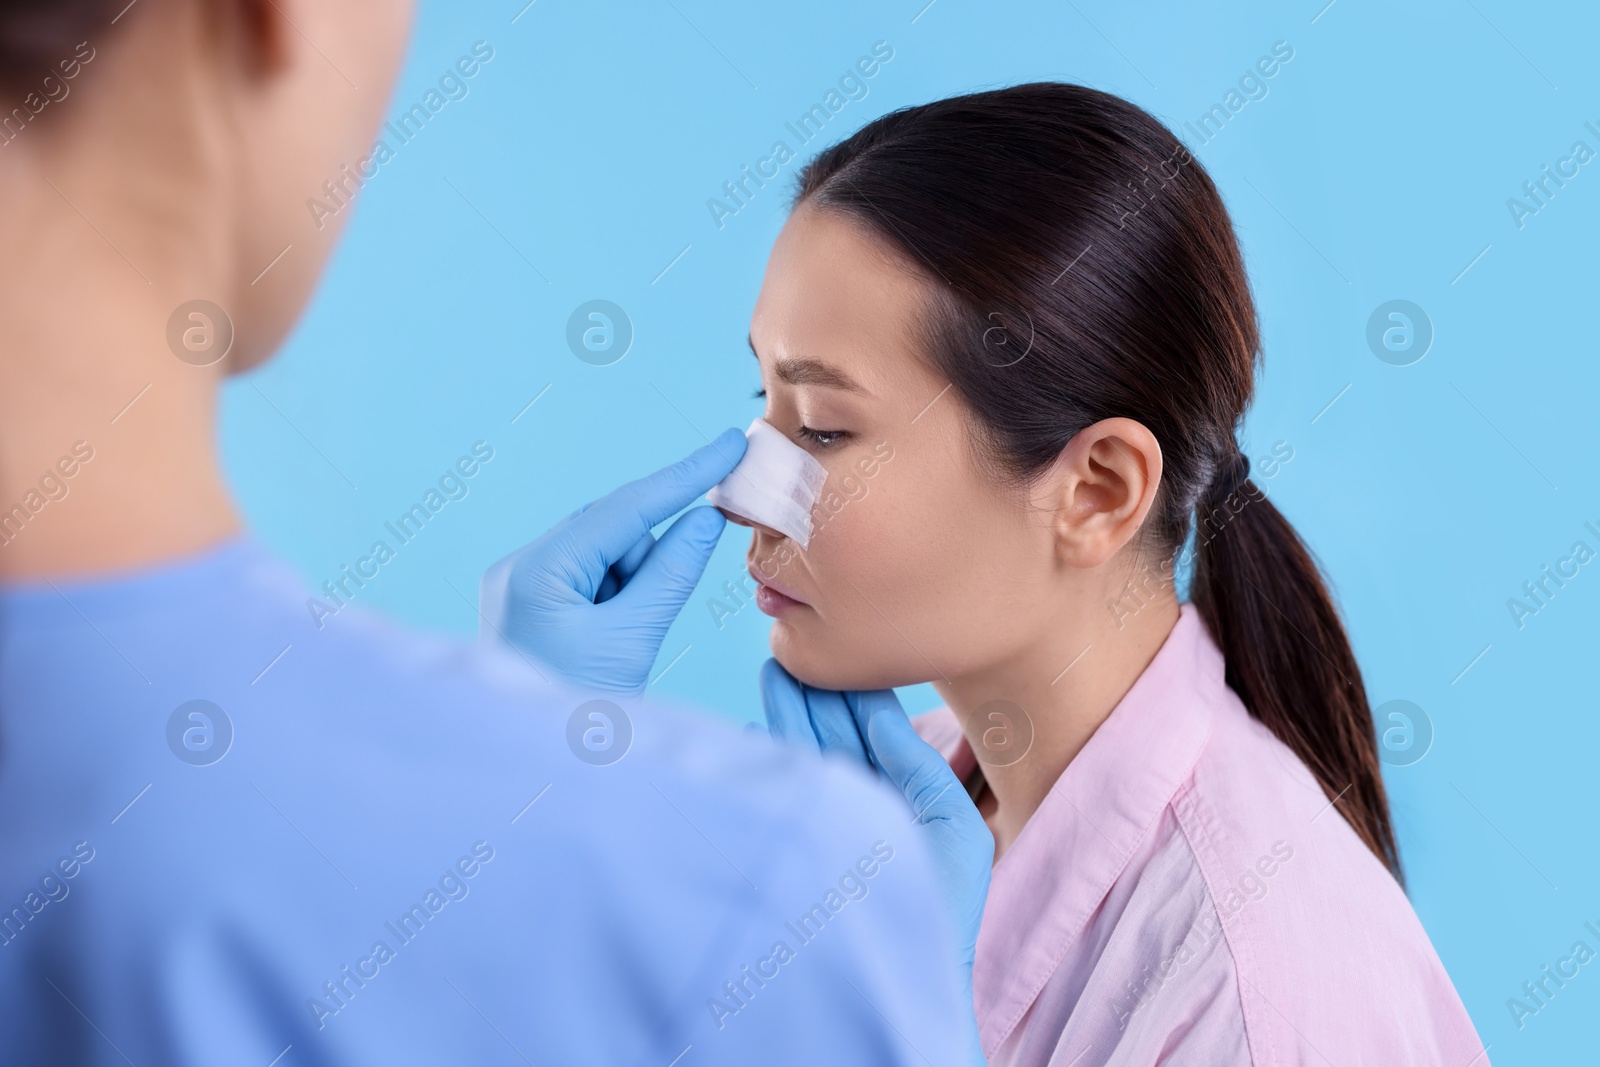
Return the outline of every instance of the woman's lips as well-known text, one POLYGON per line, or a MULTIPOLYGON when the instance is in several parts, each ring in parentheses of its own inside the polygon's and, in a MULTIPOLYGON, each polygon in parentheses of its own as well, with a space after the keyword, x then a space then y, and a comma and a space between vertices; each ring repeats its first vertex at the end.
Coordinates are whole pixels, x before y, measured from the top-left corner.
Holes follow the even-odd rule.
POLYGON ((755 597, 756 605, 761 612, 775 618, 782 614, 809 605, 791 590, 781 585, 772 579, 762 577, 754 568, 748 568, 751 575, 759 584, 755 597))
POLYGON ((774 590, 767 586, 763 585, 758 587, 755 596, 756 605, 761 612, 775 618, 782 614, 805 606, 804 604, 774 590))

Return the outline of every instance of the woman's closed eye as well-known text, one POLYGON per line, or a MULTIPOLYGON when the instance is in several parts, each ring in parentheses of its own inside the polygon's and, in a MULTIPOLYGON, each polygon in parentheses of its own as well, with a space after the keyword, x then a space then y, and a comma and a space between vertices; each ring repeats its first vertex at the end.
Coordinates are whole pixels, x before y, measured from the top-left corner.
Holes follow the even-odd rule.
MULTIPOLYGON (((810 441, 820 448, 826 449, 836 446, 851 436, 848 431, 836 430, 818 430, 802 425, 797 430, 798 435, 802 438, 810 441)), ((758 387, 752 394, 753 399, 764 399, 767 395, 765 388, 758 387)))
POLYGON ((849 432, 840 430, 817 430, 803 425, 798 428, 798 434, 803 438, 810 440, 820 448, 826 449, 836 446, 850 437, 849 432))

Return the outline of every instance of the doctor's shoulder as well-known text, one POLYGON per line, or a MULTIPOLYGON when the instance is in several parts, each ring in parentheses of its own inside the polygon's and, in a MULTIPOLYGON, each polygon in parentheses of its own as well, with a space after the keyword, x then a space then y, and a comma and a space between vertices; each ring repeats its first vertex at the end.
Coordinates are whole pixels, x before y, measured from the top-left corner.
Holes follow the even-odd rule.
MULTIPOLYGON (((331 1046, 385 1041, 386 1028, 417 1008, 409 984, 433 997, 445 974, 475 1001, 488 988, 523 1005, 519 1021, 496 1020, 525 1049, 566 1057, 572 1020, 608 1017, 603 1036, 590 1034, 588 1052, 620 1060, 671 1059, 688 1043, 714 1040, 734 1061, 792 1024, 797 1012, 841 1010, 856 996, 846 979, 923 1042, 949 1037, 956 973, 922 843, 900 797, 862 768, 801 753, 703 713, 567 691, 513 651, 408 631, 381 618, 348 611, 313 644, 297 648, 274 669, 274 715, 240 724, 236 750, 182 787, 152 790, 150 816, 191 812, 185 834, 210 841, 210 861, 193 872, 192 903, 128 949, 168 942, 195 946, 198 967, 270 972, 271 1009, 299 1022, 303 1039, 331 1046)), ((863 1018, 795 1040, 795 1053, 838 1063, 841 1047, 882 1025, 863 1018)), ((151 867, 192 866, 189 847, 171 833, 149 840, 151 867)))
POLYGON ((819 899, 835 907, 876 896, 886 901, 847 909, 869 913, 894 906, 898 914, 879 918, 900 928, 938 923, 923 842, 899 794, 862 765, 803 753, 709 712, 652 699, 644 702, 566 689, 547 669, 505 646, 419 636, 375 616, 360 623, 370 633, 334 655, 367 678, 383 677, 383 692, 405 694, 402 706, 371 698, 335 712, 350 724, 339 749, 365 748, 363 773, 385 782, 440 783, 463 811, 502 823, 506 837, 540 835, 543 850, 560 848, 601 877, 630 881, 652 868, 656 877, 684 880, 692 897, 714 907, 716 893, 746 894, 766 908, 779 906, 779 889, 799 886, 781 904, 807 913, 819 899))

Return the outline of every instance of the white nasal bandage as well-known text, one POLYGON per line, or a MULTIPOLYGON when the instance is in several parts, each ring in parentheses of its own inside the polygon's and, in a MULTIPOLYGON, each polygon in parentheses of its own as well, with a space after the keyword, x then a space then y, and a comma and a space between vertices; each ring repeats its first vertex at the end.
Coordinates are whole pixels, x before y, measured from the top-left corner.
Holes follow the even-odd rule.
POLYGON ((765 420, 757 418, 747 430, 747 451, 729 476, 712 488, 706 496, 711 503, 733 514, 778 531, 806 548, 813 530, 811 512, 827 477, 827 470, 806 451, 765 420))

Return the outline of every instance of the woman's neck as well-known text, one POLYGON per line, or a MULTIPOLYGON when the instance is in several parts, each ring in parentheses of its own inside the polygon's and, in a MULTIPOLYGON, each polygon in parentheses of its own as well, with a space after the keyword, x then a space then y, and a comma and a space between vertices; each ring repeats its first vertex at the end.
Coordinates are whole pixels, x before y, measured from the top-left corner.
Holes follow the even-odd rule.
POLYGON ((959 722, 989 785, 989 795, 979 801, 996 843, 996 861, 1009 848, 1070 763, 1151 662, 1179 618, 1179 605, 1170 583, 1133 610, 1080 611, 1043 628, 1042 636, 1002 663, 933 684, 959 722))

